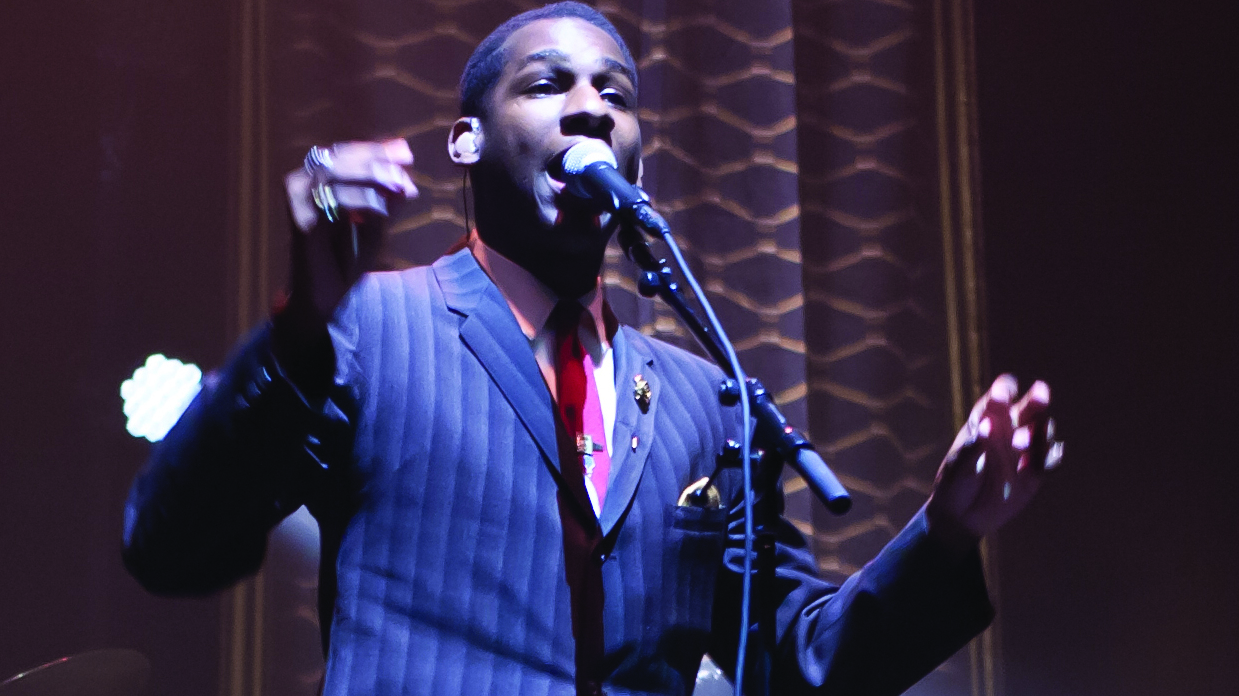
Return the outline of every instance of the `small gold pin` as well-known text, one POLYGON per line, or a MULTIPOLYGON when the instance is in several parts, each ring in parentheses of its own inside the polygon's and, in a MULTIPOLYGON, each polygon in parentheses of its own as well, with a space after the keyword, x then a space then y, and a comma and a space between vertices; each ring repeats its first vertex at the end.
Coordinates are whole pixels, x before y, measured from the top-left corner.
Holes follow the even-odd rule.
POLYGON ((634 385, 633 395, 639 407, 643 413, 648 411, 651 398, 651 388, 648 382, 644 378, 642 374, 638 374, 634 376, 634 385))

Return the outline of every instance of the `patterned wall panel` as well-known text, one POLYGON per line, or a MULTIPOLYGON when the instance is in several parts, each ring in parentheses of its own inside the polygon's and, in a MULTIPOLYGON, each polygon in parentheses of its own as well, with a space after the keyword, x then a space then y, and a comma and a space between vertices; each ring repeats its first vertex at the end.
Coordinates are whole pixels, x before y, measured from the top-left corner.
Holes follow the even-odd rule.
POLYGON ((534 7, 536 3, 472 0, 346 2, 327 0, 311 3, 281 2, 276 14, 272 73, 288 77, 273 85, 279 115, 271 133, 282 166, 295 166, 310 145, 350 139, 408 138, 416 157, 415 178, 422 197, 394 211, 388 247, 393 263, 429 263, 462 234, 465 226, 462 193, 463 171, 452 165, 446 154, 447 131, 458 115, 457 80, 473 47, 492 29, 512 14, 534 7))
MULTIPOLYGON (((956 281, 952 258, 960 254, 952 221, 943 219, 943 187, 950 180, 955 151, 944 146, 941 134, 946 103, 944 67, 946 44, 940 5, 899 0, 794 0, 800 155, 809 421, 818 443, 854 495, 855 507, 841 526, 819 508, 814 508, 815 545, 823 570, 839 578, 857 570, 897 533, 924 501, 960 415, 958 318, 949 289, 956 281)), ((973 645, 914 688, 913 694, 956 694, 993 692, 993 683, 982 678, 987 661, 973 645)))

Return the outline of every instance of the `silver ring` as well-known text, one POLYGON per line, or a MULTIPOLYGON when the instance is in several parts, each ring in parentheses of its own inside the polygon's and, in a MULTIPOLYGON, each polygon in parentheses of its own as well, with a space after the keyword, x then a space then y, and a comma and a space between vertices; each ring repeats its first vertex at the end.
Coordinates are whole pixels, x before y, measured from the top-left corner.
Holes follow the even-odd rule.
POLYGON ((320 173, 330 171, 334 164, 334 158, 332 148, 326 148, 318 146, 312 146, 309 150, 304 160, 304 168, 311 176, 315 176, 320 173))
POLYGON ((1051 470, 1059 466, 1062 462, 1063 457, 1064 445, 1062 441, 1052 441, 1049 445, 1046 456, 1044 466, 1045 470, 1051 470))
POLYGON ((313 187, 311 191, 314 204, 324 215, 328 221, 333 223, 340 219, 338 204, 333 187, 325 183, 320 183, 313 187))

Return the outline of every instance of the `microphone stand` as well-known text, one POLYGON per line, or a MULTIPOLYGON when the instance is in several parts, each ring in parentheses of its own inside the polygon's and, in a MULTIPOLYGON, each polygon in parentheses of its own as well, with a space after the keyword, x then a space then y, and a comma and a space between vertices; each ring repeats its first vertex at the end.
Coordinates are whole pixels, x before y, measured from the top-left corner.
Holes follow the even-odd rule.
MULTIPOLYGON (((776 455, 799 473, 813 492, 831 512, 837 515, 845 514, 851 508, 851 500, 846 490, 815 450, 811 442, 797 429, 790 425, 759 380, 748 378, 748 392, 753 402, 753 414, 755 421, 754 439, 758 446, 776 455)), ((620 231, 617 238, 626 254, 642 271, 638 281, 639 292, 646 297, 659 296, 678 314, 685 325, 728 377, 720 386, 719 397, 721 405, 732 406, 739 401, 739 388, 734 379, 735 375, 714 331, 700 320, 696 313, 687 303, 664 260, 655 258, 649 247, 631 227, 625 226, 620 231)))
MULTIPOLYGON (((736 668, 736 694, 740 694, 748 684, 750 696, 769 696, 774 653, 776 648, 774 587, 775 571, 775 527, 779 512, 771 501, 784 464, 791 465, 831 513, 841 516, 852 507, 848 493, 802 432, 790 425, 759 380, 749 378, 745 385, 753 422, 749 425, 754 447, 747 464, 758 464, 758 478, 745 477, 755 490, 768 493, 759 505, 746 504, 746 511, 751 509, 751 536, 745 546, 756 551, 756 579, 759 604, 755 626, 743 626, 736 668), (744 675, 744 663, 750 654, 754 672, 748 679, 744 675), (756 638, 756 650, 745 650, 749 634, 756 638)), ((629 224, 622 225, 617 238, 626 255, 641 269, 637 288, 644 297, 660 297, 673 309, 726 376, 719 388, 719 400, 723 406, 734 406, 742 400, 735 370, 722 343, 723 337, 700 319, 687 303, 666 262, 655 257, 637 228, 664 240, 678 258, 682 273, 691 280, 691 272, 679 255, 668 225, 645 201, 631 206, 618 206, 629 224)), ((725 451, 719 455, 710 483, 723 468, 743 467, 746 447, 729 440, 725 451)), ((747 618, 750 588, 746 571, 745 594, 741 615, 747 618)), ((709 311, 701 291, 698 298, 709 311)), ((746 554, 746 567, 753 553, 746 554)), ((745 490, 746 500, 753 492, 745 490)))

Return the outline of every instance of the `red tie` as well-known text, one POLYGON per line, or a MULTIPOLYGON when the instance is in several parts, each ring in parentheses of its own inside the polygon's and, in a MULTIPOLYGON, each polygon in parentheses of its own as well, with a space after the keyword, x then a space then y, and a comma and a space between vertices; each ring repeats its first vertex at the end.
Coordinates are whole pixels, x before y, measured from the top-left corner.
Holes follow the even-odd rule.
POLYGON ((566 577, 571 596, 573 634, 575 641, 576 688, 579 696, 597 696, 601 694, 601 664, 604 651, 602 623, 603 611, 603 590, 600 560, 596 557, 601 534, 584 482, 584 468, 577 444, 577 434, 583 433, 587 386, 584 364, 585 351, 578 335, 583 309, 576 301, 561 301, 555 306, 548 323, 555 331, 555 363, 557 388, 558 436, 560 469, 568 491, 560 490, 558 500, 564 540, 566 577))

